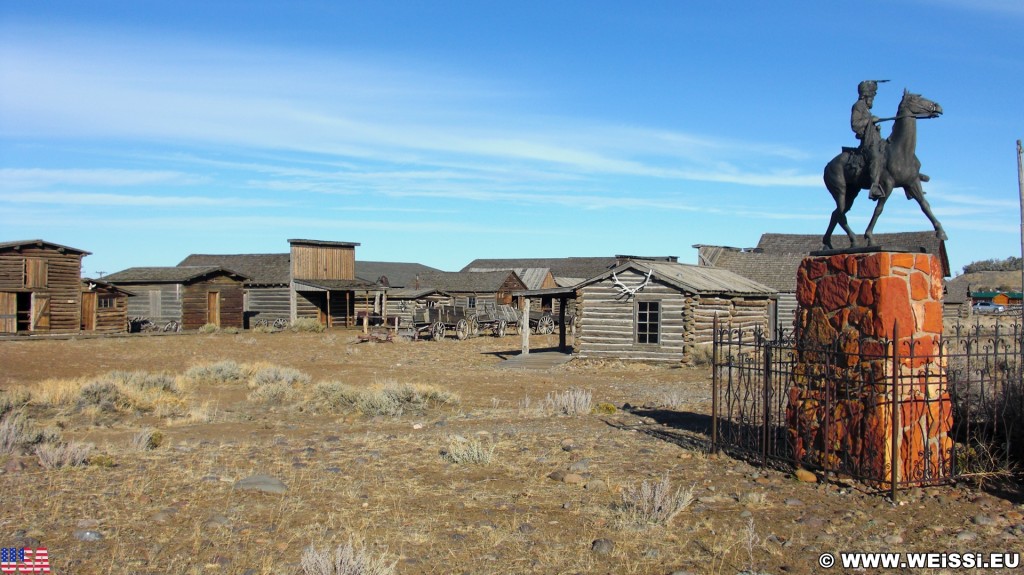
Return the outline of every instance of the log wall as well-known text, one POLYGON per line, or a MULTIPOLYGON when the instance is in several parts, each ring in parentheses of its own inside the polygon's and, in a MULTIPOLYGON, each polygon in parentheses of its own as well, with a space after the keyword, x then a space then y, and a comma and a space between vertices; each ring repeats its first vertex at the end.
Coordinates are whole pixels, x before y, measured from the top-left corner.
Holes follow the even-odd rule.
MULTIPOLYGON (((633 360, 660 361, 689 361, 712 345, 714 320, 717 315, 721 327, 750 328, 757 326, 768 329, 769 297, 748 298, 709 294, 685 293, 675 286, 660 282, 653 277, 648 284, 635 295, 628 297, 610 279, 585 286, 579 292, 577 303, 579 324, 576 341, 576 352, 582 357, 602 357, 633 360), (658 344, 636 343, 636 301, 657 301, 660 305, 660 335, 658 344)), ((647 276, 632 271, 627 271, 617 277, 627 287, 639 287, 647 276)))
MULTIPOLYGON (((37 332, 64 333, 77 332, 80 328, 81 300, 81 253, 62 253, 58 250, 45 246, 26 245, 16 249, 6 249, 0 252, 0 293, 31 292, 32 310, 32 321, 22 323, 21 327, 37 332)), ((12 322, 0 322, 0 325, 8 325, 12 322)))
POLYGON ((251 320, 262 319, 273 321, 277 319, 289 320, 291 315, 290 290, 286 287, 248 287, 246 291, 245 311, 251 320))

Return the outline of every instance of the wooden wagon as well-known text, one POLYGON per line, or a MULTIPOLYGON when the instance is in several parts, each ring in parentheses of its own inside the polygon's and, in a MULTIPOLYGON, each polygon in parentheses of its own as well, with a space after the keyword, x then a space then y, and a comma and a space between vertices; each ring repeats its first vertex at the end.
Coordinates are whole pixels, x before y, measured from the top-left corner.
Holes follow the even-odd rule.
POLYGON ((435 341, 443 339, 449 332, 454 333, 459 340, 463 340, 476 334, 478 329, 476 325, 476 319, 473 315, 469 314, 464 306, 444 305, 435 307, 425 308, 416 310, 413 315, 413 330, 414 340, 422 336, 428 336, 435 341))

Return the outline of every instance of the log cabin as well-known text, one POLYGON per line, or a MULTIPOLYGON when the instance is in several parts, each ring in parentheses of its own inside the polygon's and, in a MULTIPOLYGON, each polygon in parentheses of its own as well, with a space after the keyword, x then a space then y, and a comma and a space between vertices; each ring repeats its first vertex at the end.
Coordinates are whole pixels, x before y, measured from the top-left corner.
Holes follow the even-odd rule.
POLYGON ((0 334, 15 334, 75 333, 80 329, 82 293, 80 284, 82 260, 90 252, 37 239, 0 243, 0 334))
POLYGON ((722 327, 770 329, 769 312, 776 293, 773 289, 728 271, 673 262, 630 260, 609 271, 576 286, 578 323, 575 352, 581 357, 653 361, 690 362, 710 349, 713 339, 713 328, 716 316, 722 327))

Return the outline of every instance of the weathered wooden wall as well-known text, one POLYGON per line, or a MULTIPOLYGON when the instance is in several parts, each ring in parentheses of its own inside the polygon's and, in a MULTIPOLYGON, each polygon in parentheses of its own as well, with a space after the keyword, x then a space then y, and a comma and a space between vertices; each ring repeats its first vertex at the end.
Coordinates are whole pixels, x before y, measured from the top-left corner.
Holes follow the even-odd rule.
MULTIPOLYGON (((31 320, 20 324, 22 328, 36 332, 67 333, 79 331, 81 307, 81 253, 62 253, 58 250, 45 246, 26 245, 16 249, 7 249, 0 251, 0 293, 31 292, 31 320)), ((5 298, 16 302, 16 296, 12 295, 5 298)), ((3 321, 0 326, 10 326, 11 322, 3 321)), ((15 330, 19 329, 16 321, 15 330)))
POLYGON ((355 279, 355 251, 353 247, 335 246, 291 245, 291 270, 293 278, 308 279, 355 279))
POLYGON ((178 284, 125 284, 129 290, 137 295, 128 299, 128 318, 144 317, 159 325, 172 321, 182 321, 182 307, 181 296, 182 286, 178 284))
MULTIPOLYGON (((579 292, 577 303, 579 323, 576 341, 577 352, 582 357, 612 357, 618 359, 658 361, 690 361, 701 348, 711 346, 714 321, 717 314, 721 327, 728 326, 750 328, 758 325, 767 330, 769 301, 767 297, 750 298, 684 293, 679 288, 653 279, 635 295, 627 298, 611 279, 584 286, 579 292), (660 305, 660 335, 658 344, 641 344, 636 341, 636 301, 657 301, 660 305)), ((628 271, 616 277, 624 285, 634 289, 642 284, 647 276, 633 271, 628 271)))
POLYGON ((272 321, 279 319, 289 320, 291 315, 290 292, 289 287, 248 287, 246 291, 246 299, 245 310, 252 320, 261 319, 272 321))
POLYGON ((191 283, 184 286, 182 290, 182 317, 181 321, 183 329, 197 329, 210 322, 209 311, 209 293, 218 293, 220 310, 218 326, 222 328, 243 328, 243 288, 241 282, 228 276, 213 276, 204 280, 191 283))
MULTIPOLYGON (((627 298, 610 279, 583 287, 579 292, 578 307, 581 311, 576 341, 577 351, 581 357, 604 357, 622 359, 664 361, 681 361, 684 349, 684 309, 687 304, 686 297, 676 288, 652 279, 644 289, 635 296, 627 298), (660 302, 661 322, 660 342, 656 344, 636 344, 635 327, 636 300, 660 302)), ((617 277, 620 282, 629 287, 636 287, 642 284, 647 276, 628 271, 617 277)))
POLYGON ((128 331, 129 327, 128 320, 127 303, 129 296, 122 292, 116 291, 109 292, 104 290, 93 292, 86 290, 82 295, 81 330, 97 333, 123 333, 128 331))

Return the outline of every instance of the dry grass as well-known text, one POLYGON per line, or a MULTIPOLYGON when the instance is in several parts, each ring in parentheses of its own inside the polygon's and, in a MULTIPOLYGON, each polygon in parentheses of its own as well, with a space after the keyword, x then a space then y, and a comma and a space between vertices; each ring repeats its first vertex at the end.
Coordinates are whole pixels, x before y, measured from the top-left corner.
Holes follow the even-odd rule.
MULTIPOLYGON (((510 337, 378 345, 350 344, 347 332, 247 334, 256 344, 223 334, 60 341, 0 342, 0 382, 10 437, 26 437, 12 453, 0 454, 3 537, 19 531, 46 543, 55 572, 82 575, 166 574, 171 575, 255 575, 339 573, 338 553, 385 573, 613 573, 655 575, 685 570, 700 575, 749 571, 806 575, 815 572, 815 555, 804 548, 870 549, 892 532, 904 533, 906 549, 943 548, 979 511, 1000 518, 1013 508, 960 491, 940 490, 903 507, 888 506, 876 497, 794 482, 782 472, 754 470, 727 457, 682 449, 670 440, 673 426, 626 412, 568 418, 560 407, 543 414, 536 404, 516 410, 521 397, 561 396, 561 390, 588 390, 598 402, 639 404, 655 389, 675 388, 692 392, 687 409, 706 409, 707 378, 697 370, 603 364, 539 372, 495 369, 502 353, 519 345, 510 337), (249 383, 261 369, 263 385, 285 382, 296 394, 289 406, 252 402, 249 383), (239 490, 235 482, 256 474, 270 475, 288 486, 283 494, 239 490), (179 405, 166 413, 135 408, 132 393, 144 388, 179 405), (97 399, 88 409, 75 410, 85 385, 105 381, 114 385, 90 390, 97 399), (615 550, 604 555, 591 549, 597 539, 613 540, 615 550), (84 542, 73 535, 83 528, 101 533, 101 541, 84 542), (133 366, 137 374, 106 377, 115 366, 133 366), (35 449, 48 444, 50 466, 44 467, 35 449), (574 473, 579 483, 552 479, 555 472, 574 473), (62 360, 42 369, 38 357, 61 356, 62 360), (96 446, 84 460, 73 453, 90 443, 96 446), (825 518, 827 527, 803 523, 807 516, 825 518), (803 507, 780 503, 790 497, 802 500, 803 507), (115 410, 100 410, 111 397, 115 410)), ((1001 529, 976 530, 978 549, 1006 549, 1001 529)))

